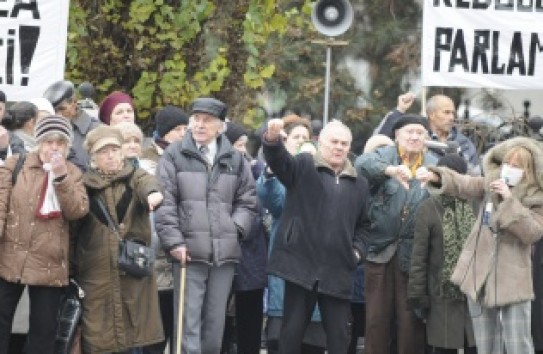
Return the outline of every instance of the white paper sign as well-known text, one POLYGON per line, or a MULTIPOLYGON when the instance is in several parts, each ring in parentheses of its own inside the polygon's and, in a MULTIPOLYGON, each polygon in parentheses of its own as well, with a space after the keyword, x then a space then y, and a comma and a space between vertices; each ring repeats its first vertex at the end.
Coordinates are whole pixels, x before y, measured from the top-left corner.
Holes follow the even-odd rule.
POLYGON ((0 89, 6 93, 8 101, 26 100, 36 97, 41 97, 46 89, 54 82, 63 79, 64 75, 66 51, 69 7, 69 0, 0 0, 0 89))
POLYGON ((491 87, 503 89, 543 89, 543 0, 424 0, 422 55, 422 80, 424 86, 467 87, 491 87))

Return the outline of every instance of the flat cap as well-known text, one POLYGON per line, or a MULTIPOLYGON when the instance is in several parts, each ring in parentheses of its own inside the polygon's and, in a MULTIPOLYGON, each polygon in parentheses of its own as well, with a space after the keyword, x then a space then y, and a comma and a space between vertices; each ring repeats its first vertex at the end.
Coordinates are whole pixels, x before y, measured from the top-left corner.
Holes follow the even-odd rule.
POLYGON ((191 115, 200 112, 207 113, 216 117, 223 121, 225 121, 227 110, 226 105, 222 102, 214 98, 206 97, 201 97, 203 98, 198 98, 194 100, 192 104, 191 115))
POLYGON ((74 84, 71 81, 63 80, 55 83, 48 87, 46 91, 44 92, 43 97, 49 100, 55 109, 64 101, 74 96, 75 92, 74 84))

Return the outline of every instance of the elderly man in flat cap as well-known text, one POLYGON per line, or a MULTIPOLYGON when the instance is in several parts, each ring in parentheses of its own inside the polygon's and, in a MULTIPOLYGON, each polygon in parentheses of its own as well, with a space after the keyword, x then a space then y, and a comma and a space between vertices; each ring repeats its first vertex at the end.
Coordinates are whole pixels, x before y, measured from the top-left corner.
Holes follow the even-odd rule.
POLYGON ((54 83, 44 92, 43 97, 49 100, 53 106, 55 113, 69 119, 72 123, 74 134, 69 160, 85 172, 88 168, 89 158, 88 154, 83 147, 83 143, 88 132, 100 125, 100 122, 89 115, 83 110, 79 109, 77 104, 76 91, 74 85, 71 81, 62 80, 54 83))
POLYGON ((419 204, 428 197, 428 192, 415 177, 425 171, 425 166, 435 165, 438 159, 425 151, 424 141, 428 139, 429 129, 428 121, 424 117, 405 115, 396 122, 392 130, 395 135, 395 145, 378 148, 373 152, 364 154, 357 158, 355 165, 358 171, 368 179, 372 193, 370 212, 371 226, 366 244, 365 279, 366 317, 366 351, 373 354, 389 354, 393 332, 397 333, 397 349, 399 354, 415 354, 424 353, 424 324, 407 305, 407 287, 414 233, 414 225, 416 210, 419 204))
POLYGON ((247 236, 256 212, 256 198, 255 187, 249 164, 240 152, 233 149, 227 138, 222 134, 225 129, 226 105, 215 98, 198 98, 193 102, 189 124, 189 130, 181 141, 171 143, 164 152, 158 166, 157 173, 164 186, 165 200, 155 214, 156 228, 164 249, 174 258, 174 295, 177 306, 180 283, 180 266, 186 266, 186 290, 184 296, 184 309, 183 321, 182 353, 219 353, 224 326, 226 306, 232 283, 236 264, 241 256, 239 241, 247 236))

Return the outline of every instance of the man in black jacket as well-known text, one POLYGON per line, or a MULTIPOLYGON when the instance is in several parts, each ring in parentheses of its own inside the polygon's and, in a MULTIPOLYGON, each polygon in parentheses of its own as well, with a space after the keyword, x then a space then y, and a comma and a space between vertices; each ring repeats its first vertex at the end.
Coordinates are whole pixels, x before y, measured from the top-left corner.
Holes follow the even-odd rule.
POLYGON ((263 136, 264 155, 271 169, 286 188, 286 198, 282 216, 277 229, 277 235, 269 263, 269 272, 285 280, 284 312, 278 353, 299 353, 304 332, 316 303, 319 305, 327 338, 327 349, 330 354, 346 353, 349 341, 348 324, 350 313, 350 301, 355 270, 363 255, 363 243, 368 227, 367 205, 369 194, 366 178, 357 175, 355 170, 347 158, 352 139, 350 129, 337 120, 325 125, 319 137, 319 150, 315 157, 305 153, 293 157, 287 152, 280 138, 283 125, 282 119, 269 120, 267 132, 263 136))

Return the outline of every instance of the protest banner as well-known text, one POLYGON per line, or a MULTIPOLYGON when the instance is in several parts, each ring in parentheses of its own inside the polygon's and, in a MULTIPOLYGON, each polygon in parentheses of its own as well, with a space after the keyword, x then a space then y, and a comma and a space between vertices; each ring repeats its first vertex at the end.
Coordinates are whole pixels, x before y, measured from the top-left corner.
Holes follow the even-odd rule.
POLYGON ((427 86, 460 87, 479 87, 509 89, 543 89, 543 0, 424 0, 422 54, 422 85, 427 86))
POLYGON ((0 90, 5 92, 9 101, 15 101, 29 99, 35 97, 41 97, 49 85, 56 81, 63 79, 64 75, 67 39, 67 30, 69 7, 69 0, 0 0, 0 90))

